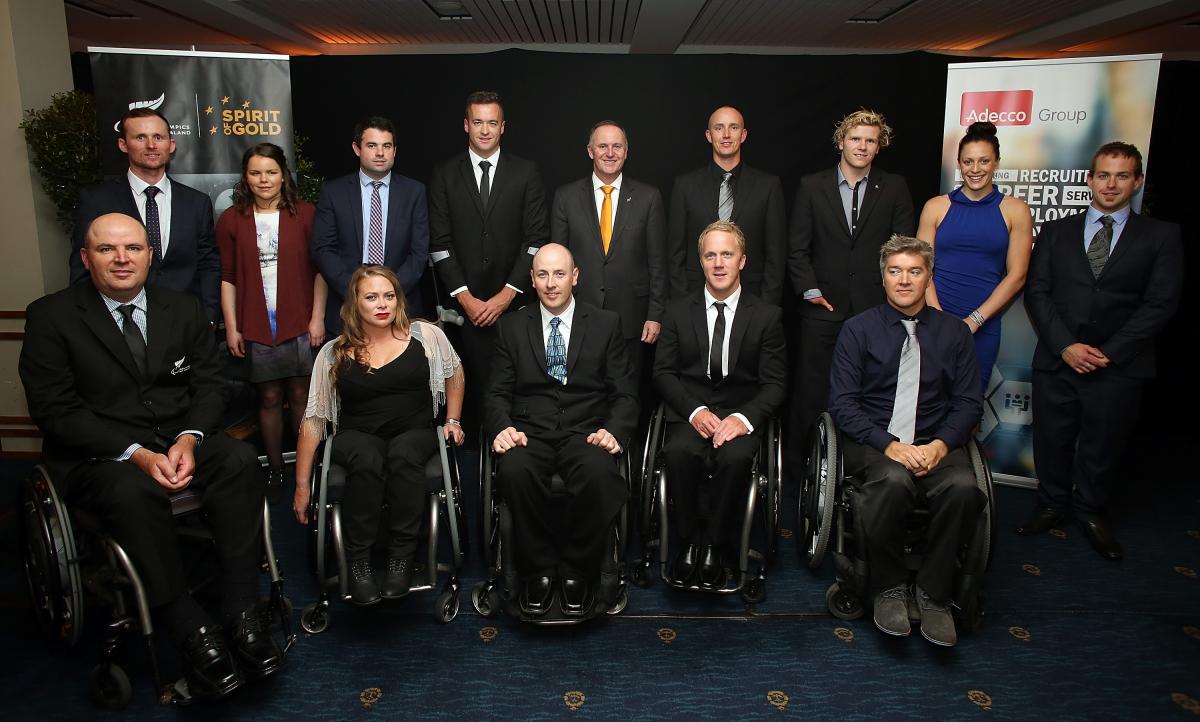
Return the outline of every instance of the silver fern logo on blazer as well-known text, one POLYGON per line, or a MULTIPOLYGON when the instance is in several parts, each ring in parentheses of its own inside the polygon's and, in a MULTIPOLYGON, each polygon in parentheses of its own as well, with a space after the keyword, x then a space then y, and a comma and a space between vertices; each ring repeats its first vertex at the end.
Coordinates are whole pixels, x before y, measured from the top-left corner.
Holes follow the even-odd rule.
POLYGON ((174 362, 173 369, 169 372, 173 376, 190 370, 190 365, 185 366, 183 365, 186 359, 186 356, 184 356, 174 362))

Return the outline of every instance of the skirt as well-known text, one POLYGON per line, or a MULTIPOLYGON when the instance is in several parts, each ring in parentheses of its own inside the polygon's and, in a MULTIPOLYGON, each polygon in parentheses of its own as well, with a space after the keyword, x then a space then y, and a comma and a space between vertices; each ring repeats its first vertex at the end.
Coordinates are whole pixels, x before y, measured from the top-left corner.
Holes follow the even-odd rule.
POLYGON ((314 351, 311 347, 308 333, 283 342, 275 346, 271 346, 249 341, 245 342, 246 354, 250 369, 249 380, 253 383, 257 383, 310 375, 313 367, 314 359, 314 351))

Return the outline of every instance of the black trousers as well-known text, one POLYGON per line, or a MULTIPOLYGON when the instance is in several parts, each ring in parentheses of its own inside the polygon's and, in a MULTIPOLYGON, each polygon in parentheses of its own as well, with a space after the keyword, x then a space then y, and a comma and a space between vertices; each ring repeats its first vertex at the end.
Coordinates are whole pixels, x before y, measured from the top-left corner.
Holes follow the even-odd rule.
POLYGON ((904 549, 907 516, 920 496, 928 501, 930 519, 922 565, 917 575, 917 583, 935 600, 945 602, 953 598, 956 560, 961 549, 973 538, 979 515, 986 505, 986 495, 978 489, 969 457, 963 448, 952 450, 931 473, 923 477, 914 477, 903 465, 890 459, 872 447, 847 440, 843 452, 843 468, 846 475, 856 477, 864 496, 858 510, 866 537, 864 549, 869 569, 871 596, 908 580, 904 549))
MULTIPOLYGON (((171 602, 187 592, 188 587, 181 559, 175 521, 171 513, 168 491, 130 462, 96 461, 78 466, 67 479, 67 502, 96 516, 103 527, 129 555, 145 586, 149 605, 155 608, 171 602)), ((262 549, 262 512, 265 487, 258 473, 258 456, 250 445, 219 433, 209 435, 195 450, 196 472, 188 488, 201 491, 204 514, 212 530, 223 573, 225 590, 257 588, 262 549)), ((243 606, 239 600, 223 600, 223 607, 237 608, 243 606)))
POLYGON ((516 571, 522 581, 544 576, 571 576, 592 579, 599 574, 609 530, 628 496, 627 486, 618 471, 618 457, 586 442, 586 435, 566 432, 528 436, 528 446, 513 448, 497 458, 496 486, 512 515, 512 541, 516 571), (556 471, 563 477, 567 498, 559 499, 552 496, 550 481, 556 471))
POLYGON ((1105 513, 1120 459, 1137 422, 1142 396, 1142 380, 1118 376, 1105 370, 1080 375, 1065 366, 1055 371, 1033 371, 1033 405, 1034 417, 1033 434, 1035 467, 1039 478, 1038 503, 1057 510, 1073 508, 1076 516, 1082 520, 1094 519, 1105 513))
POLYGON ((804 317, 799 320, 798 346, 791 387, 792 393, 790 411, 789 432, 786 436, 785 457, 790 477, 795 485, 803 478, 807 458, 811 451, 811 435, 816 419, 829 405, 830 377, 832 360, 837 338, 842 326, 842 321, 825 321, 804 317))
POLYGON ((697 541, 699 519, 707 518, 707 532, 713 543, 724 546, 731 551, 738 548, 754 457, 761 445, 761 438, 758 432, 734 439, 714 449, 711 440, 702 438, 690 424, 678 422, 668 423, 662 453, 667 465, 669 493, 674 505, 674 522, 680 539, 697 541), (712 476, 708 491, 709 509, 700 509, 701 486, 710 472, 712 476))
POLYGON ((436 428, 428 427, 405 431, 390 439, 355 430, 340 430, 333 439, 332 460, 347 469, 347 480, 342 502, 342 512, 345 554, 348 561, 368 558, 377 536, 380 517, 384 502, 388 505, 390 541, 388 550, 389 558, 407 559, 415 555, 425 503, 425 465, 437 449, 436 428))
MULTIPOLYGON (((476 436, 483 421, 483 402, 490 385, 490 375, 496 338, 496 326, 482 327, 473 326, 468 319, 462 327, 450 326, 448 330, 453 344, 463 362, 467 387, 472 390, 464 396, 463 411, 461 421, 469 437, 476 436)), ((490 440, 486 439, 479 439, 480 446, 485 448, 490 440)), ((514 304, 521 303, 520 297, 514 300, 514 304)), ((467 314, 460 309, 465 319, 467 314)))

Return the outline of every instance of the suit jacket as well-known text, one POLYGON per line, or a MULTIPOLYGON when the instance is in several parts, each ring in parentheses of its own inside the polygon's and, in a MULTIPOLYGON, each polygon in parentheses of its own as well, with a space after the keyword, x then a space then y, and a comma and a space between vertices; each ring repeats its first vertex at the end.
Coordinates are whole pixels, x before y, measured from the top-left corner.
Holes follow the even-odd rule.
POLYGON ((800 300, 800 315, 823 320, 840 321, 886 301, 879 266, 879 248, 894 234, 912 236, 915 230, 913 204, 905 179, 877 168, 872 168, 867 189, 863 197, 855 232, 851 235, 838 189, 837 167, 804 176, 798 188, 792 213, 789 266, 793 290, 800 300), (802 300, 802 294, 809 289, 819 289, 824 297, 834 308, 833 312, 802 300))
POLYGON ((531 436, 555 431, 588 434, 604 427, 625 446, 629 445, 638 418, 637 382, 627 355, 616 314, 576 300, 567 353, 567 384, 561 384, 547 374, 540 305, 535 301, 499 320, 490 386, 485 409, 487 439, 492 439, 499 431, 510 426, 531 436))
MULTIPOLYGON (((786 214, 781 181, 778 177, 747 166, 743 163, 736 182, 732 220, 741 228, 746 238, 747 263, 741 274, 742 286, 768 303, 777 305, 781 301, 787 253, 786 214)), ((670 209, 668 244, 672 273, 671 299, 687 296, 703 287, 704 279, 696 249, 699 236, 706 226, 717 219, 719 183, 712 178, 716 167, 711 161, 703 167, 678 177, 674 181, 670 209)))
POLYGON ((503 151, 491 180, 488 207, 483 208, 468 155, 465 151, 435 168, 430 185, 429 210, 433 259, 445 294, 466 285, 474 297, 486 300, 509 284, 523 291, 530 290, 531 253, 546 241, 548 234, 543 186, 535 164, 503 151))
MULTIPOLYGON (((362 263, 364 249, 362 201, 359 173, 355 172, 325 183, 317 205, 312 227, 312 256, 314 264, 326 280, 329 290, 326 318, 327 329, 341 329, 339 311, 353 273, 362 263)), ((429 228, 425 185, 392 171, 389 185, 384 265, 395 272, 405 292, 410 309, 420 309, 419 296, 416 291, 427 262, 429 246, 429 228)))
POLYGON ((1108 368, 1094 373, 1115 373, 1132 378, 1150 378, 1156 374, 1155 338, 1175 313, 1182 293, 1184 262, 1180 226, 1131 213, 1115 247, 1098 279, 1093 277, 1085 252, 1084 239, 1085 212, 1043 224, 1035 245, 1025 291, 1025 305, 1038 337, 1032 366, 1039 370, 1054 370, 1063 365, 1061 351, 1077 341, 1098 347, 1112 362, 1108 368))
MULTIPOLYGON (((200 299, 209 322, 220 319, 220 257, 214 238, 214 214, 212 202, 208 195, 170 178, 171 188, 171 221, 166 253, 161 263, 151 264, 147 283, 193 294, 200 299)), ((123 213, 143 223, 126 176, 121 176, 81 190, 76 212, 69 266, 71 284, 90 281, 90 277, 80 258, 88 227, 95 218, 110 213, 123 213)))
POLYGON ((744 414, 756 431, 780 409, 785 399, 786 349, 780 309, 764 302, 744 289, 730 328, 728 374, 715 385, 707 375, 710 345, 703 292, 697 291, 671 303, 666 312, 655 356, 654 382, 667 407, 667 420, 685 422, 697 407, 706 406, 722 419, 735 411, 744 414))
POLYGON ((604 252, 594 194, 593 182, 590 176, 560 187, 554 196, 550 241, 569 247, 581 274, 574 294, 577 299, 617 313, 621 320, 622 332, 626 339, 640 338, 645 320, 661 321, 669 293, 669 280, 667 272, 665 215, 660 193, 656 188, 626 177, 622 178, 619 196, 613 194, 612 201, 615 215, 608 254, 604 252))
POLYGON ((149 377, 142 376, 118 326, 90 280, 41 298, 28 306, 19 369, 32 419, 44 433, 43 452, 56 483, 64 482, 72 469, 87 460, 117 458, 134 442, 151 447, 160 439, 172 439, 183 430, 196 429, 208 436, 217 432, 230 393, 223 381, 214 336, 199 301, 192 296, 162 287, 147 287, 147 348, 149 377))

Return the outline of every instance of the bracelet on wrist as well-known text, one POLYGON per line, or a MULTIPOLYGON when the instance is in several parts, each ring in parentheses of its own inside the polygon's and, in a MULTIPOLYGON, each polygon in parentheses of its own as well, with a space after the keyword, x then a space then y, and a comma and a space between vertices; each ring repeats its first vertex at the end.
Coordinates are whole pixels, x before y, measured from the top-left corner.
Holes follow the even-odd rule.
POLYGON ((969 318, 976 323, 977 326, 982 327, 986 320, 984 316, 976 309, 969 314, 969 318))
POLYGON ((445 423, 451 425, 457 426, 461 428, 462 426, 458 419, 448 418, 445 423))

